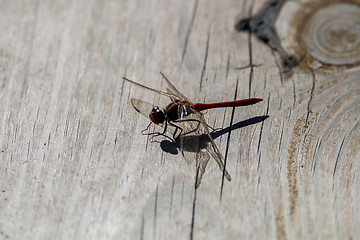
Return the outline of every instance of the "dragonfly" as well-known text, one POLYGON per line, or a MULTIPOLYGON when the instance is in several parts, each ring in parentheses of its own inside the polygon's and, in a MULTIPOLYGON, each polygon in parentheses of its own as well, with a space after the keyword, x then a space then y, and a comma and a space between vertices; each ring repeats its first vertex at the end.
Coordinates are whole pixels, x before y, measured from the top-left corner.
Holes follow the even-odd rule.
POLYGON ((195 189, 199 187, 206 167, 211 155, 228 181, 232 181, 229 173, 225 168, 224 163, 224 159, 212 137, 209 128, 215 130, 205 122, 203 110, 226 107, 234 107, 251 105, 263 101, 261 98, 254 98, 212 103, 193 103, 174 86, 162 72, 160 73, 168 85, 167 92, 154 89, 136 82, 125 77, 123 79, 137 86, 154 92, 169 98, 171 102, 166 107, 161 108, 152 104, 139 99, 131 99, 131 103, 135 110, 150 120, 150 123, 145 130, 149 128, 152 123, 163 127, 163 132, 154 132, 145 134, 155 137, 160 135, 179 143, 179 148, 186 161, 191 164, 195 159, 197 168, 195 185, 195 189), (171 138, 166 135, 169 125, 175 129, 171 138))

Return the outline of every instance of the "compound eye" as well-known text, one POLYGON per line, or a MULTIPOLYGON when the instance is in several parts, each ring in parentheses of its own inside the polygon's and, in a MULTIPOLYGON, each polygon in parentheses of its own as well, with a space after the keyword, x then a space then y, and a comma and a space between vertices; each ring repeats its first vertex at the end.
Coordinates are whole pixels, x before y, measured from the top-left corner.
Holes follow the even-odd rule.
POLYGON ((163 111, 157 106, 155 106, 152 110, 150 114, 149 113, 149 117, 153 123, 158 124, 160 124, 164 122, 165 120, 165 115, 163 111))

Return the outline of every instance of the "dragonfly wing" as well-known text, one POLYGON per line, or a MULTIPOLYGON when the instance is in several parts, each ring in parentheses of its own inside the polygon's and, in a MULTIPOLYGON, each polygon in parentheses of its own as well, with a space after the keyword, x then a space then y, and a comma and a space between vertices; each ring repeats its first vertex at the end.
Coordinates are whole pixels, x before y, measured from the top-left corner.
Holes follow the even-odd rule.
POLYGON ((177 124, 182 130, 182 132, 177 141, 179 141, 179 145, 178 145, 181 151, 183 156, 187 162, 191 164, 192 163, 193 163, 195 159, 198 163, 198 159, 199 155, 197 155, 200 150, 201 152, 201 139, 200 141, 201 136, 195 135, 191 132, 189 133, 187 127, 185 126, 190 125, 191 122, 182 122, 178 124, 177 124))
POLYGON ((191 120, 191 115, 171 123, 174 125, 178 126, 179 129, 181 129, 181 134, 175 139, 178 143, 179 148, 182 153, 183 156, 188 163, 193 163, 198 157, 197 153, 201 150, 201 145, 200 147, 201 142, 200 138, 201 138, 194 129, 196 130, 197 127, 199 127, 199 121, 192 119, 191 120))
POLYGON ((169 88, 165 89, 168 91, 166 92, 174 96, 177 95, 169 88))
POLYGON ((125 77, 123 77, 124 80, 129 82, 138 86, 149 90, 165 96, 172 98, 176 97, 168 93, 154 89, 144 85, 131 80, 125 77))
POLYGON ((205 169, 207 165, 210 158, 209 154, 207 152, 199 151, 197 153, 197 158, 196 156, 197 161, 196 166, 197 171, 196 172, 196 182, 195 187, 197 188, 199 187, 203 176, 205 172, 205 169))
POLYGON ((169 93, 169 89, 171 94, 176 96, 178 98, 182 100, 185 100, 190 102, 190 100, 179 91, 170 81, 162 72, 159 73, 162 75, 169 87, 168 90, 169 93))
MULTIPOLYGON (((204 119, 202 114, 194 109, 190 108, 191 114, 179 113, 179 117, 183 115, 186 116, 180 119, 174 123, 179 126, 182 130, 181 134, 179 138, 179 147, 182 152, 184 157, 188 162, 194 161, 188 159, 191 157, 196 160, 197 164, 204 161, 200 158, 205 154, 198 154, 200 151, 204 151, 212 156, 218 165, 222 172, 224 169, 223 158, 220 152, 216 146, 212 137, 211 136, 205 120, 204 119), (196 154, 189 154, 194 151, 196 154)), ((225 170, 225 176, 230 182, 231 178, 229 173, 225 170)), ((185 111, 182 107, 178 109, 185 111)), ((189 112, 189 109, 185 110, 189 112)))
MULTIPOLYGON (((211 155, 214 159, 218 165, 221 171, 224 171, 224 167, 225 168, 222 160, 223 158, 221 154, 218 149, 214 143, 210 144, 207 144, 206 149, 211 155)), ((231 181, 231 177, 229 173, 225 170, 225 177, 230 181, 231 181)), ((210 135, 211 141, 212 143, 213 141, 213 140, 210 135)))
MULTIPOLYGON (((208 144, 206 144, 205 148, 211 155, 214 159, 218 165, 221 171, 223 171, 225 170, 225 177, 230 181, 231 181, 231 177, 230 175, 225 169, 225 167, 223 161, 223 157, 219 150, 218 149, 213 139, 210 134, 209 130, 207 127, 207 125, 202 115, 198 116, 200 117, 202 124, 204 130, 205 130, 207 138, 208 138, 208 144)), ((196 113, 199 114, 201 113, 196 113)))
POLYGON ((131 103, 135 110, 145 117, 149 119, 149 115, 154 107, 154 105, 148 102, 143 101, 138 99, 131 99, 131 103))
MULTIPOLYGON (((195 130, 187 130, 183 133, 186 137, 187 132, 190 134, 195 134, 198 136, 200 136, 199 141, 197 146, 199 149, 206 149, 206 150, 214 159, 218 165, 221 171, 224 171, 225 167, 223 161, 223 157, 219 150, 218 149, 212 137, 211 136, 205 120, 200 112, 193 110, 193 115, 192 113, 189 117, 194 120, 192 121, 186 121, 187 129, 197 129, 195 130)), ((229 173, 225 170, 225 177, 230 181, 231 181, 231 177, 229 173)))
POLYGON ((182 155, 188 164, 192 164, 196 158, 196 152, 187 151, 182 149, 181 150, 182 155))
POLYGON ((198 188, 200 184, 210 157, 209 153, 204 149, 204 135, 207 139, 207 135, 201 134, 203 135, 197 135, 197 131, 191 131, 200 127, 198 120, 192 119, 190 117, 186 117, 183 121, 178 123, 181 128, 183 132, 179 138, 180 143, 179 144, 180 149, 183 156, 186 161, 191 164, 195 159, 196 163, 196 180, 195 187, 198 188))

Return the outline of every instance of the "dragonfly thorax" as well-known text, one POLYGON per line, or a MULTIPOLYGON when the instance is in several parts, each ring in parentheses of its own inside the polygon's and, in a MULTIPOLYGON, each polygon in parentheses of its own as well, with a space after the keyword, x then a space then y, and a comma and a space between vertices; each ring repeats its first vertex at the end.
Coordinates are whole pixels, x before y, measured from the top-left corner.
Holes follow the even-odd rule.
POLYGON ((163 111, 157 106, 155 106, 152 110, 150 114, 149 113, 149 117, 153 123, 158 124, 164 123, 165 119, 165 115, 163 111))

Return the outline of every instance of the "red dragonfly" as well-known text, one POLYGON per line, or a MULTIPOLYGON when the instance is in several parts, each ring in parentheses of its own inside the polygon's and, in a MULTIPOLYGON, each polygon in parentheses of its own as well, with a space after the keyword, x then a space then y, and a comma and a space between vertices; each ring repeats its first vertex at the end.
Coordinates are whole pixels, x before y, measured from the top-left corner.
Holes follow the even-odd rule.
POLYGON ((127 78, 123 77, 123 79, 136 85, 170 98, 171 102, 166 107, 162 109, 150 103, 137 99, 131 99, 131 103, 138 112, 151 120, 150 125, 144 130, 147 130, 152 123, 163 126, 163 133, 155 132, 146 134, 156 136, 161 135, 171 139, 171 138, 165 135, 169 125, 175 128, 173 135, 174 142, 179 139, 179 147, 185 159, 188 163, 192 163, 195 158, 197 167, 195 188, 199 186, 207 164, 210 158, 209 154, 212 156, 227 179, 231 182, 231 176, 226 170, 223 161, 223 157, 214 142, 213 138, 211 137, 209 127, 212 129, 206 122, 201 111, 214 108, 227 107, 234 107, 252 105, 263 100, 260 98, 253 98, 223 102, 213 103, 193 103, 178 90, 175 87, 161 71, 160 73, 165 80, 168 86, 167 92, 160 91, 135 82, 127 78))

